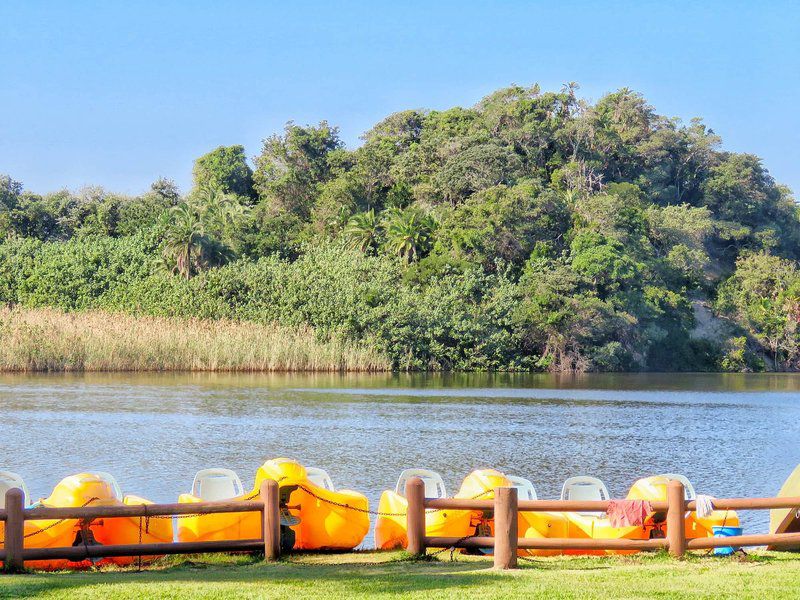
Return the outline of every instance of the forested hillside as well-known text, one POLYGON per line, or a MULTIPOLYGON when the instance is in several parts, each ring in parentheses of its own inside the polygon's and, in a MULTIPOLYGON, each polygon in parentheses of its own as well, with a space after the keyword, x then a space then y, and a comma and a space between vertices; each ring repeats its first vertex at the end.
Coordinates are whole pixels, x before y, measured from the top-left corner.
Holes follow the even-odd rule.
POLYGON ((657 114, 642 96, 625 88, 590 104, 579 98, 573 84, 555 93, 520 87, 499 90, 472 107, 440 111, 412 110, 392 114, 365 133, 359 149, 345 149, 332 125, 302 126, 289 122, 284 132, 267 138, 259 155, 249 161, 242 146, 218 147, 194 162, 194 187, 182 195, 169 180, 160 179, 142 196, 128 197, 95 188, 38 195, 10 177, 0 177, 0 298, 7 305, 110 310, 142 314, 236 319, 314 328, 318 336, 356 340, 388 357, 396 369, 497 369, 575 371, 671 370, 784 370, 800 368, 800 213, 789 190, 775 182, 757 156, 724 151, 720 138, 699 119, 686 123, 657 114))

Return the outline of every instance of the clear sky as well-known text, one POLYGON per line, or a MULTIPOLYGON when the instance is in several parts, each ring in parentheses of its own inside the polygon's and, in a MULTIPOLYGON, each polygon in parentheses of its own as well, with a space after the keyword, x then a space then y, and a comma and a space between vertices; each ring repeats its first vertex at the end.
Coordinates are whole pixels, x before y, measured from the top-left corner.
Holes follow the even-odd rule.
POLYGON ((186 191, 194 158, 219 145, 244 144, 250 157, 258 154, 262 139, 281 129, 289 118, 303 125, 325 119, 341 128, 342 137, 350 147, 359 143, 359 135, 383 116, 407 108, 444 108, 472 104, 493 90, 506 85, 540 83, 544 89, 558 89, 565 82, 578 81, 583 96, 593 100, 625 85, 643 93, 660 113, 687 119, 700 115, 723 138, 726 149, 759 154, 776 179, 800 191, 800 2, 575 2, 552 0, 545 2, 302 2, 87 2, 0 1, 0 169, 38 192, 96 184, 121 192, 139 193, 160 175, 172 178, 186 191))

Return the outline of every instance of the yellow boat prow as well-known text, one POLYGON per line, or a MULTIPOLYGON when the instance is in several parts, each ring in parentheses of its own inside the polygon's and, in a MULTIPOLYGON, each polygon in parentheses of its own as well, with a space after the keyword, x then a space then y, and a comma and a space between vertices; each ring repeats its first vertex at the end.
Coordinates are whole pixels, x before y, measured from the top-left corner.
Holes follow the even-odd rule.
MULTIPOLYGON (((798 514, 800 507, 792 508, 774 509, 770 510, 770 533, 793 533, 800 532, 800 518, 798 518, 798 514)), ((783 484, 776 497, 782 498, 800 496, 800 464, 792 472, 783 484)), ((784 550, 800 550, 800 543, 795 547, 788 548, 783 547, 784 550)))

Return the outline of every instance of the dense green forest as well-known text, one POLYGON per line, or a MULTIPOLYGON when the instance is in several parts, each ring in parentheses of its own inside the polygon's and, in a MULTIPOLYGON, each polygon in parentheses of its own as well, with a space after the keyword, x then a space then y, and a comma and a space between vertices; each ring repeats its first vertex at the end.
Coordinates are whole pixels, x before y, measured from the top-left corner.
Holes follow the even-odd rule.
POLYGON ((497 91, 470 108, 404 111, 390 115, 366 133, 358 149, 345 149, 332 125, 301 126, 290 122, 282 133, 265 138, 260 154, 249 161, 242 146, 220 147, 195 160, 193 188, 183 195, 170 180, 160 179, 142 196, 128 197, 97 188, 38 195, 6 175, 0 179, 0 301, 26 307, 56 306, 67 310, 103 309, 141 314, 225 318, 314 328, 317 336, 361 341, 388 357, 396 369, 500 369, 570 371, 688 370, 788 370, 800 368, 800 212, 789 190, 775 182, 757 156, 723 151, 720 138, 699 119, 687 124, 658 114, 641 95, 624 88, 591 104, 579 98, 572 83, 556 93, 515 86, 497 91))

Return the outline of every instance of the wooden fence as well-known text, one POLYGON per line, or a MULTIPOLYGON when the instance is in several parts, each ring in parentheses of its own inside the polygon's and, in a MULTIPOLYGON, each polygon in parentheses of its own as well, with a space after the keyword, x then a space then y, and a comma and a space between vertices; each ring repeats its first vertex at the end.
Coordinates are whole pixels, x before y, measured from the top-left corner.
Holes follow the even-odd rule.
MULTIPOLYGON (((6 492, 6 508, 0 511, 0 521, 5 521, 5 541, 0 556, 6 571, 21 571, 25 561, 63 559, 77 561, 92 558, 228 552, 263 552, 266 560, 273 561, 280 557, 280 500, 278 483, 272 479, 262 483, 258 500, 168 504, 80 507, 24 507, 24 494, 18 488, 6 492), (99 518, 129 517, 137 518, 243 512, 262 512, 262 538, 245 540, 83 546, 50 548, 25 547, 24 523, 28 520, 80 520, 86 522, 99 518)), ((800 533, 791 533, 686 539, 685 513, 696 508, 694 501, 686 501, 683 486, 679 481, 669 481, 666 501, 651 502, 653 510, 666 512, 666 538, 641 540, 623 539, 518 538, 518 515, 520 511, 605 512, 610 501, 518 500, 517 488, 495 487, 493 500, 444 498, 425 499, 424 481, 415 477, 406 482, 408 551, 413 555, 424 555, 427 548, 494 548, 494 567, 502 569, 516 568, 518 549, 593 550, 646 550, 667 549, 672 556, 682 557, 687 551, 732 546, 755 546, 768 545, 774 548, 800 546, 800 533), (425 536, 425 509, 451 509, 494 511, 494 536, 473 536, 465 538, 425 536)), ((719 510, 739 510, 785 508, 800 508, 800 497, 714 499, 714 507, 719 510)))
MULTIPOLYGON (((494 548, 494 567, 501 569, 517 568, 517 549, 594 550, 645 550, 666 549, 673 557, 682 557, 687 551, 731 546, 735 547, 768 545, 775 548, 800 546, 800 533, 787 533, 686 539, 685 512, 697 509, 695 501, 686 501, 683 483, 673 480, 668 483, 667 501, 650 502, 655 511, 666 511, 666 537, 646 540, 624 539, 526 538, 518 538, 518 512, 606 512, 610 501, 518 500, 517 488, 505 487, 495 488, 493 500, 457 499, 453 498, 425 499, 424 482, 417 477, 407 481, 405 491, 408 502, 407 522, 408 552, 422 556, 429 547, 494 548), (452 509, 494 511, 494 537, 474 536, 466 539, 451 537, 429 537, 425 535, 425 509, 452 509)), ((756 498, 715 499, 713 503, 716 510, 738 510, 788 508, 800 508, 800 497, 756 498)))
POLYGON ((246 502, 236 501, 166 504, 81 507, 24 507, 24 493, 19 489, 11 489, 6 494, 6 508, 0 511, 0 521, 5 521, 4 548, 0 550, 0 558, 6 571, 17 572, 23 569, 25 561, 63 559, 74 561, 105 557, 130 557, 172 554, 186 554, 224 552, 263 552, 266 560, 276 560, 280 554, 280 502, 278 482, 267 480, 262 483, 258 500, 246 502), (71 547, 37 548, 25 547, 24 522, 30 520, 80 520, 86 522, 99 518, 129 517, 140 518, 202 514, 236 513, 259 512, 263 513, 261 538, 245 540, 158 543, 113 545, 82 545, 71 547))

